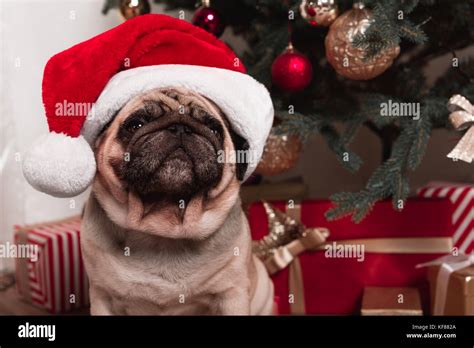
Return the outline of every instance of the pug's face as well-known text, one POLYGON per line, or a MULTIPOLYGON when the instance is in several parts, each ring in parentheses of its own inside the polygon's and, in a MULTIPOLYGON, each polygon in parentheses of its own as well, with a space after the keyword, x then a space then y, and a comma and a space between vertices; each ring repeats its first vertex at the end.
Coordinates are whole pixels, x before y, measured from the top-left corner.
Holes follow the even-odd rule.
POLYGON ((228 158, 219 154, 248 149, 247 142, 231 130, 229 124, 216 105, 198 94, 186 90, 168 89, 148 92, 133 99, 123 107, 97 140, 95 149, 98 171, 93 187, 94 193, 110 218, 122 227, 174 238, 203 238, 220 226, 238 197, 239 183, 248 167, 246 163, 226 163, 219 159, 228 158))

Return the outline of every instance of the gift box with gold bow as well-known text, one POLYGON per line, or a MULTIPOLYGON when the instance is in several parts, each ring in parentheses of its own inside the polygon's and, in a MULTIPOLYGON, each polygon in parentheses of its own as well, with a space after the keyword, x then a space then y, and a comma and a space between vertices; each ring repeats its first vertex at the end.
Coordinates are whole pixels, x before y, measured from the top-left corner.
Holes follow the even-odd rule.
POLYGON ((474 315, 474 254, 460 254, 458 255, 448 255, 443 257, 421 265, 428 268, 428 279, 430 284, 431 302, 431 315, 474 315))
POLYGON ((425 268, 416 268, 417 264, 433 260, 451 251, 453 230, 451 220, 452 207, 449 200, 413 198, 409 200, 402 212, 394 211, 390 201, 379 202, 374 207, 372 213, 359 224, 355 224, 347 217, 332 222, 325 219, 324 214, 331 206, 331 202, 324 200, 308 200, 298 204, 290 204, 286 202, 256 203, 249 207, 249 220, 254 241, 254 251, 264 262, 272 277, 275 287, 275 294, 279 299, 279 314, 330 314, 349 315, 360 313, 363 289, 370 286, 387 287, 415 287, 420 289, 424 308, 429 308, 428 287, 425 268))

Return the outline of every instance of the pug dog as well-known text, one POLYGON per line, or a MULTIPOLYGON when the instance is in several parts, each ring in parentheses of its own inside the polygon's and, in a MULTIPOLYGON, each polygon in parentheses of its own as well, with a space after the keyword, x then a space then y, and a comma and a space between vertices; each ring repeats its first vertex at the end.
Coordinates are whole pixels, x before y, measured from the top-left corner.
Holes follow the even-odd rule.
POLYGON ((94 146, 97 168, 97 173, 92 186, 92 192, 85 208, 82 225, 81 244, 85 265, 90 281, 91 315, 232 315, 273 314, 273 285, 262 263, 252 254, 249 225, 241 207, 239 196, 240 184, 248 164, 222 161, 221 155, 248 149, 247 141, 233 131, 231 125, 216 104, 195 92, 181 88, 168 88, 149 91, 131 99, 102 131, 94 146))

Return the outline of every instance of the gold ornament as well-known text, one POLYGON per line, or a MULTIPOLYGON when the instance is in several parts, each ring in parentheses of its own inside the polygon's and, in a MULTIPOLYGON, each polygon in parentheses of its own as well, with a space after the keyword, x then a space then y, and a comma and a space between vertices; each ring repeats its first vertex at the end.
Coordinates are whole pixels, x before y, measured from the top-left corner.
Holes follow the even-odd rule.
POLYGON ((298 136, 292 134, 290 135, 285 134, 283 135, 279 135, 271 133, 267 139, 264 149, 262 157, 256 169, 256 173, 266 176, 277 175, 290 169, 295 165, 299 158, 302 148, 302 144, 298 136))
POLYGON ((459 131, 462 130, 467 129, 467 131, 453 150, 449 153, 447 157, 457 160, 458 159, 466 162, 471 163, 474 158, 474 106, 464 97, 460 95, 453 95, 448 102, 448 108, 451 113, 449 118, 454 128, 459 131))
POLYGON ((127 20, 133 18, 137 16, 147 14, 151 12, 149 1, 147 0, 120 0, 120 12, 126 21, 127 20))
POLYGON ((364 59, 366 56, 366 49, 354 47, 352 43, 355 36, 364 33, 373 21, 371 11, 365 8, 363 4, 359 3, 355 3, 352 9, 339 16, 331 26, 325 40, 326 56, 329 62, 339 74, 350 79, 357 80, 368 80, 380 75, 392 65, 394 59, 400 54, 400 48, 398 45, 387 49, 381 52, 374 57, 369 59, 364 59))
POLYGON ((331 25, 338 16, 338 8, 335 0, 302 0, 300 7, 300 13, 303 18, 310 24, 316 26, 320 26, 327 27, 331 25))

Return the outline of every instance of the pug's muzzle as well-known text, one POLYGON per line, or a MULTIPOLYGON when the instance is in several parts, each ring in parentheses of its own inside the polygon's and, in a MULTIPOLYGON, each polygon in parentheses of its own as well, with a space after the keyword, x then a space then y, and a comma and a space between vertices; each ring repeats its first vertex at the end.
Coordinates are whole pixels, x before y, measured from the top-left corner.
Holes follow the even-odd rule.
POLYGON ((144 200, 166 199, 171 200, 189 200, 192 196, 206 191, 217 185, 221 179, 223 171, 223 164, 218 162, 218 153, 224 149, 224 125, 209 113, 198 107, 187 106, 179 110, 172 110, 156 101, 147 101, 144 106, 130 115, 121 125, 117 137, 125 150, 126 158, 115 168, 119 177, 144 200))

